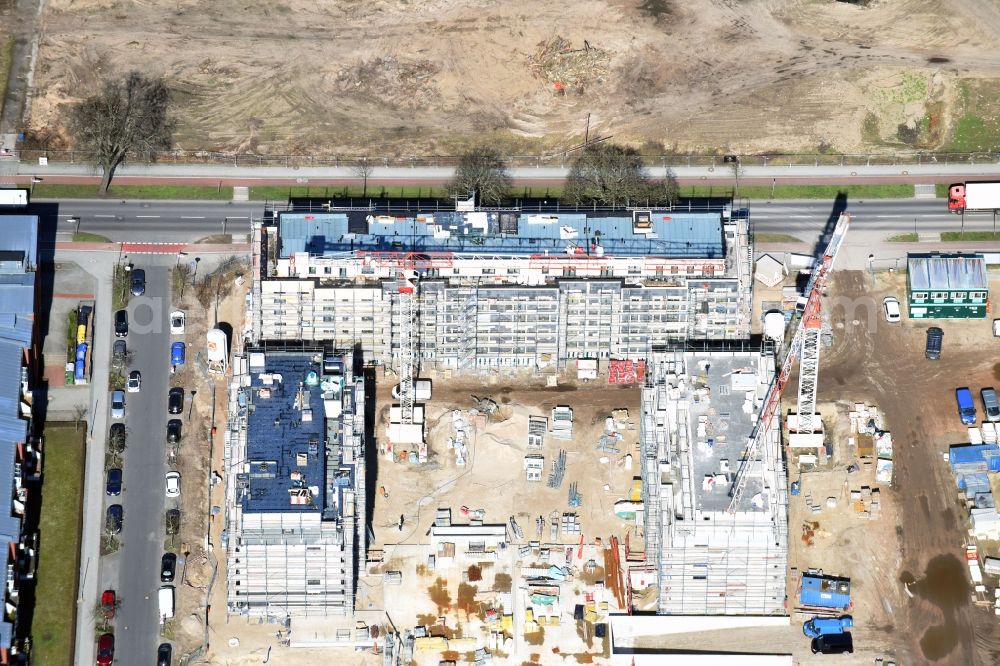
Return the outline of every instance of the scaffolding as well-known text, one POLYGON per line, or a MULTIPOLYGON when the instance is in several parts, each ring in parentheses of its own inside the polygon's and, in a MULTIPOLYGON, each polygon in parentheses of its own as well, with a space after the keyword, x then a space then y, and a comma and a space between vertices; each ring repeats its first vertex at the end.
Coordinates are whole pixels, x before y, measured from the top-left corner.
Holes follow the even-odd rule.
MULTIPOLYGON (((304 350, 289 356, 304 360, 297 368, 323 368, 322 379, 310 388, 299 382, 293 394, 303 401, 303 391, 312 391, 310 419, 315 415, 315 405, 322 404, 326 445, 301 455, 320 458, 320 475, 308 478, 317 485, 324 484, 323 501, 308 507, 297 506, 291 499, 297 490, 276 484, 280 457, 287 453, 282 442, 274 442, 274 461, 249 463, 248 450, 261 455, 261 424, 251 422, 255 411, 270 418, 263 401, 280 401, 281 381, 267 386, 269 397, 257 396, 265 380, 251 373, 267 374, 278 362, 267 357, 273 352, 251 351, 233 362, 233 380, 229 387, 229 417, 224 435, 226 580, 228 612, 278 622, 305 616, 348 616, 354 612, 359 568, 367 548, 367 526, 365 472, 365 378, 351 374, 351 364, 340 357, 324 357, 320 351, 304 350), (276 480, 263 481, 263 495, 254 491, 255 478, 276 480), (256 449, 250 449, 252 434, 256 449)), ((296 462, 296 469, 303 470, 305 462, 296 462)), ((274 403, 267 410, 284 409, 274 403)), ((275 352, 280 358, 288 352, 275 352)))
POLYGON ((785 476, 780 450, 780 432, 770 427, 762 444, 763 459, 748 477, 754 494, 734 512, 728 512, 729 496, 724 489, 733 479, 730 462, 735 463, 760 405, 757 393, 774 375, 773 357, 767 354, 739 352, 677 352, 653 354, 648 385, 643 389, 640 441, 642 459, 645 553, 658 575, 658 612, 662 614, 771 614, 784 612, 785 570, 787 559, 787 497, 785 476))

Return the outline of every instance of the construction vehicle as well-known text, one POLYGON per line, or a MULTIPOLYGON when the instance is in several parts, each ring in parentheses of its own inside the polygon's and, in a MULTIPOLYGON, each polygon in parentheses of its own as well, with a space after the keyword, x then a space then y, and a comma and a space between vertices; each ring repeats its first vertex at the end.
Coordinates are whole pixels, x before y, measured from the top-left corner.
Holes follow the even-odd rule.
POLYGON ((952 213, 961 214, 966 212, 987 211, 993 211, 1000 210, 1000 181, 979 181, 954 184, 949 187, 948 200, 948 208, 952 213))
POLYGON ((741 463, 732 487, 731 500, 728 513, 736 513, 745 491, 763 441, 770 429, 772 421, 780 405, 782 393, 796 359, 801 355, 797 416, 797 432, 808 435, 814 432, 816 412, 816 396, 819 368, 819 345, 822 323, 820 300, 831 274, 833 265, 850 225, 850 215, 845 212, 840 215, 821 260, 814 270, 804 292, 805 304, 796 313, 798 321, 793 320, 791 327, 795 331, 779 369, 768 389, 761 414, 749 439, 745 455, 741 463))

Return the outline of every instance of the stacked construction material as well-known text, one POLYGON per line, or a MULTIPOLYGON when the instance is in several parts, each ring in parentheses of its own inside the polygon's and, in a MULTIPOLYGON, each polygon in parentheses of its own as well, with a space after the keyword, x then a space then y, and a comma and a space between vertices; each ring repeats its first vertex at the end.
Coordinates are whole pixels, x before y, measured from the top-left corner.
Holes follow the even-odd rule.
POLYGON ((614 384, 623 384, 644 383, 646 370, 645 360, 633 361, 628 359, 622 360, 613 359, 609 361, 609 383, 614 384))

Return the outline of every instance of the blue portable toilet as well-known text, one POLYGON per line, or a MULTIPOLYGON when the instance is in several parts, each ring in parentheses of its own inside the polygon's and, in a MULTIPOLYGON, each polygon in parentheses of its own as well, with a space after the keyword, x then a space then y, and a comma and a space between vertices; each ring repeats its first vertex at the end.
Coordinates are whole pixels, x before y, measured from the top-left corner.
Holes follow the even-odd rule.
POLYGON ((185 364, 185 344, 182 342, 174 342, 171 346, 171 365, 177 366, 185 364))

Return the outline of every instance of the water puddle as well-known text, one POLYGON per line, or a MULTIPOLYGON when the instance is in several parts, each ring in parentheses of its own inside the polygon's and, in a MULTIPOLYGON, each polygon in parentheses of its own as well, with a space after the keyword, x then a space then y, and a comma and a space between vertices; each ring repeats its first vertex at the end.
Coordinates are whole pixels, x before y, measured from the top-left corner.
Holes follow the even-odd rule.
POLYGON ((965 563, 954 555, 941 555, 931 560, 928 564, 923 576, 918 580, 908 571, 901 573, 900 581, 909 587, 910 592, 938 607, 944 618, 944 623, 927 628, 920 640, 921 651, 926 659, 934 661, 944 658, 954 650, 959 640, 959 634, 956 618, 956 611, 969 603, 969 585, 965 563))

